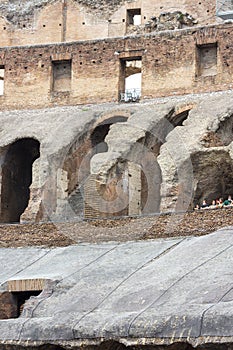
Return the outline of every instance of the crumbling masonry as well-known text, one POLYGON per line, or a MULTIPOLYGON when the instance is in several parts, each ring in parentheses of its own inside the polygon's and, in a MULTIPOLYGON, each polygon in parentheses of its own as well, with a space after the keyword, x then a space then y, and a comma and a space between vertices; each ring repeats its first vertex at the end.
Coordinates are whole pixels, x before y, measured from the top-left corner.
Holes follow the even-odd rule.
MULTIPOLYGON (((59 223, 68 220, 81 221, 82 226, 89 226, 89 219, 148 215, 152 213, 185 212, 204 199, 209 203, 214 199, 233 195, 233 22, 233 0, 157 0, 0 0, 0 223, 53 221, 59 231, 59 223)), ((163 350, 233 350, 232 285, 233 239, 231 227, 203 237, 181 237, 153 240, 80 244, 57 248, 35 247, 0 249, 0 350, 58 350, 66 349, 107 350, 163 350)), ((128 218, 119 222, 125 225, 138 225, 135 219, 128 218)), ((174 221, 167 221, 167 232, 174 227, 174 221)))
POLYGON ((152 2, 148 0, 108 2, 104 0, 98 2, 81 0, 39 1, 5 2, 0 3, 1 22, 0 27, 0 102, 2 107, 0 137, 1 174, 0 221, 7 222, 57 220, 149 214, 170 211, 185 211, 204 199, 209 200, 233 194, 232 175, 232 138, 233 108, 231 103, 233 67, 232 23, 215 15, 216 6, 214 1, 176 1, 152 2), (129 78, 135 78, 132 85, 128 87, 129 78))

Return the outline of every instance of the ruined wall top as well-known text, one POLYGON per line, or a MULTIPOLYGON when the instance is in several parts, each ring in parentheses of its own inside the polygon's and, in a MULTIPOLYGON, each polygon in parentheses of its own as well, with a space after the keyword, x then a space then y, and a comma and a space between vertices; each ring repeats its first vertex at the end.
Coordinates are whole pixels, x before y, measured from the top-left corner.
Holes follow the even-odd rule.
POLYGON ((207 25, 223 21, 216 17, 216 5, 214 0, 197 1, 185 0, 178 0, 174 3, 172 0, 164 0, 160 2, 147 0, 44 0, 24 0, 20 1, 12 0, 0 0, 0 46, 10 46, 21 45, 42 44, 83 40, 101 39, 111 37, 119 37, 131 34, 135 34, 146 33, 154 31, 178 29, 195 25, 207 25), (135 17, 140 17, 138 23, 135 22, 135 17))
MULTIPOLYGON (((56 2, 56 0, 24 0, 19 2, 14 0, 8 1, 0 0, 0 14, 13 24, 17 25, 20 20, 25 19, 32 20, 36 10, 39 10, 48 5, 56 2)), ((112 1, 104 0, 74 0, 75 3, 79 4, 96 11, 101 11, 105 14, 110 14, 114 12, 125 0, 110 0, 112 1)), ((125 2, 130 2, 129 0, 125 2)))

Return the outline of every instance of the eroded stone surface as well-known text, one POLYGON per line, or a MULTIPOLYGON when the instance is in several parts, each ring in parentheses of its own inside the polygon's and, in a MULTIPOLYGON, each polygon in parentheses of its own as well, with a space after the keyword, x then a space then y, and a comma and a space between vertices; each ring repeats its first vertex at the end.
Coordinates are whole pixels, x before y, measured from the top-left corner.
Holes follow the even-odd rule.
POLYGON ((86 199, 89 207, 88 215, 94 215, 92 209, 104 216, 151 213, 160 211, 185 210, 206 198, 209 202, 216 197, 224 197, 231 193, 232 145, 231 123, 232 119, 231 92, 210 94, 206 96, 190 96, 156 100, 145 103, 124 105, 124 107, 110 104, 84 107, 60 107, 35 111, 1 112, 1 160, 3 164, 9 145, 18 139, 33 138, 40 142, 40 156, 32 165, 32 183, 30 187, 30 199, 26 210, 20 220, 33 221, 64 219, 82 217, 86 199), (207 148, 207 141, 203 141, 210 133, 220 140, 221 144, 209 143, 207 148), (97 139, 93 141, 95 131, 101 124, 105 126, 102 136, 100 127, 97 139), (21 126, 16 129, 11 128, 13 124, 21 126), (91 192, 94 185, 94 198, 91 192), (99 147, 103 142, 104 148, 99 147))
MULTIPOLYGON (((5 16, 8 21, 16 25, 21 21, 27 19, 30 21, 32 21, 35 12, 49 4, 55 3, 55 0, 29 0, 21 2, 14 1, 4 2, 0 4, 0 10, 5 16)), ((92 0, 75 0, 76 3, 83 5, 93 10, 103 11, 104 10, 110 13, 114 12, 124 1, 122 0, 116 0, 109 2, 105 0, 98 1, 92 0)))
MULTIPOLYGON (((228 131, 224 132, 224 126, 232 122, 232 109, 231 102, 227 99, 220 97, 216 100, 207 99, 196 100, 192 107, 187 103, 187 115, 179 122, 175 123, 177 112, 181 110, 178 103, 169 103, 165 106, 151 105, 138 109, 128 120, 125 124, 113 126, 105 139, 108 145, 108 152, 103 155, 95 155, 91 161, 91 172, 98 174, 98 181, 106 182, 110 178, 116 176, 116 169, 114 165, 133 161, 139 164, 146 175, 148 183, 153 177, 148 171, 157 164, 161 172, 162 182, 157 190, 157 196, 161 198, 161 210, 185 210, 193 206, 195 202, 200 202, 206 198, 209 202, 218 197, 226 197, 232 192, 230 176, 232 172, 232 160, 231 155, 232 141, 231 128, 227 127, 228 131), (207 149, 203 139, 208 132, 213 132, 216 137, 222 137, 225 143, 216 148, 215 144, 207 149), (204 157, 201 163, 198 156, 199 152, 204 157), (150 156, 145 162, 148 152, 150 156)), ((150 202, 150 194, 155 202, 156 194, 149 189, 146 201, 150 202)), ((158 170, 150 188, 155 188, 156 180, 160 176, 158 170)), ((153 212, 153 207, 149 206, 149 211, 153 212)), ((181 104, 184 111, 186 106, 181 104)))
POLYGON ((8 280, 20 280, 38 278, 48 279, 54 282, 52 292, 43 298, 38 296, 27 301, 27 309, 34 305, 33 313, 23 313, 19 318, 4 320, 0 320, 1 334, 1 342, 16 342, 20 345, 32 343, 36 346, 54 342, 58 345, 85 346, 98 344, 104 341, 118 341, 129 346, 150 345, 159 345, 162 338, 164 345, 179 342, 187 343, 196 346, 208 343, 230 343, 232 338, 232 283, 231 279, 233 236, 231 227, 203 237, 179 238, 139 242, 87 244, 62 248, 51 249, 37 248, 1 249, 1 256, 4 262, 2 266, 9 266, 12 253, 19 264, 5 270, 5 275, 0 275, 2 291, 6 290, 8 280))

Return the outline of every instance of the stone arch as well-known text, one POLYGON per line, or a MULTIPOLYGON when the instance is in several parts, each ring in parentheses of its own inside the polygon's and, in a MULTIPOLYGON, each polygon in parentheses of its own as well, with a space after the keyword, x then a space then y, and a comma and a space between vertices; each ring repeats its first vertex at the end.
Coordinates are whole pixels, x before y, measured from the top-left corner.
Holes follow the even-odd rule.
POLYGON ((62 182, 66 188, 66 198, 60 198, 61 192, 65 193, 59 189, 57 196, 57 200, 58 204, 57 209, 61 214, 62 216, 63 209, 58 207, 60 202, 62 207, 67 207, 67 201, 68 203, 68 207, 72 209, 67 215, 83 216, 83 209, 84 185, 86 180, 90 174, 90 160, 95 154, 107 151, 107 145, 105 142, 105 138, 109 131, 111 125, 116 123, 125 122, 130 114, 122 112, 123 113, 113 113, 106 115, 104 115, 97 120, 93 126, 82 135, 73 143, 68 152, 62 168, 57 171, 63 178, 62 182), (67 187, 64 181, 64 175, 66 177, 67 187))
POLYGON ((90 167, 90 160, 93 156, 95 154, 102 150, 101 144, 106 142, 104 140, 109 130, 111 125, 120 122, 126 121, 129 115, 125 113, 113 114, 113 113, 101 117, 97 120, 95 124, 75 141, 70 148, 67 154, 63 167, 68 173, 68 193, 71 193, 77 186, 80 182, 85 181, 85 178, 89 175, 90 167))
POLYGON ((20 222, 20 217, 27 207, 28 205, 30 194, 30 186, 32 182, 32 167, 33 163, 40 155, 40 145, 39 141, 33 138, 24 138, 17 140, 5 148, 5 155, 2 166, 1 191, 1 209, 0 222, 20 222))
MULTIPOLYGON (((125 118, 126 121, 132 114, 133 113, 126 109, 117 109, 119 110, 114 110, 110 112, 104 113, 100 116, 98 118, 94 124, 93 125, 91 131, 92 132, 97 126, 106 122, 107 123, 112 120, 116 118, 125 118)), ((116 120, 115 122, 117 122, 116 120)))
POLYGON ((146 132, 146 135, 143 141, 146 147, 149 151, 145 156, 143 161, 146 166, 146 174, 143 170, 141 178, 142 182, 141 188, 142 192, 142 213, 155 213, 160 212, 161 202, 162 172, 157 158, 160 154, 160 149, 162 145, 166 143, 166 139, 170 132, 176 128, 176 127, 183 126, 184 121, 188 118, 190 110, 194 106, 188 105, 172 110, 165 118, 160 121, 156 127, 149 132, 146 132), (153 161, 153 167, 151 165, 153 161))
MULTIPOLYGON (((152 132, 147 131, 144 137, 137 142, 142 145, 140 153, 140 149, 136 152, 133 150, 138 156, 136 163, 141 165, 140 183, 138 186, 137 191, 140 191, 141 213, 143 214, 154 213, 158 213, 160 210, 160 188, 162 180, 161 171, 160 167, 158 163, 157 158, 162 143, 157 136, 152 132)), ((129 178, 129 183, 131 180, 129 178)))
POLYGON ((197 152, 191 155, 191 160, 193 165, 194 181, 194 193, 192 206, 193 205, 201 203, 203 199, 206 199, 207 203, 211 204, 212 200, 219 198, 225 198, 229 195, 233 194, 233 161, 229 154, 226 150, 216 149, 204 152, 203 151, 197 152))
MULTIPOLYGON (((151 123, 143 131, 144 136, 135 141, 131 145, 125 159, 123 158, 116 159, 115 165, 110 165, 103 178, 97 176, 97 174, 93 174, 92 179, 86 188, 88 195, 88 203, 91 203, 85 212, 85 216, 89 218, 99 217, 148 214, 160 212, 161 198, 162 172, 157 157, 159 156, 161 146, 166 142, 166 138, 171 131, 176 127, 183 125, 184 121, 188 118, 191 108, 189 105, 178 110, 172 107, 167 114, 151 127, 151 123), (92 190, 100 187, 103 191, 92 190), (128 195, 128 204, 126 207, 126 198, 128 195), (105 203, 100 201, 103 196, 105 203), (114 191, 110 189, 115 185, 114 191), (95 199, 95 194, 99 199, 95 199)), ((114 125, 111 135, 111 139, 114 140, 114 135, 119 136, 119 131, 114 125)), ((123 132, 122 142, 129 142, 127 133, 123 132)), ((132 117, 131 123, 125 123, 125 128, 134 126, 132 117)), ((113 151, 117 152, 116 147, 113 151)), ((109 142, 111 143, 110 137, 109 142)))

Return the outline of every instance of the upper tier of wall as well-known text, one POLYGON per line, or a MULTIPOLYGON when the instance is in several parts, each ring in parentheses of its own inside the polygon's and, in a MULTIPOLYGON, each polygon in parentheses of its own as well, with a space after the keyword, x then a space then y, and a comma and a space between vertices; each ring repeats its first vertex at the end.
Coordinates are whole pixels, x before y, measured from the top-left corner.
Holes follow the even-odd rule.
POLYGON ((124 68, 125 60, 141 59, 142 67, 142 99, 154 98, 162 96, 213 91, 230 89, 233 85, 233 49, 232 42, 233 24, 224 24, 219 26, 200 27, 196 29, 169 31, 158 34, 151 34, 103 40, 57 44, 20 47, 0 48, 0 59, 1 71, 4 71, 4 92, 0 98, 1 107, 5 109, 30 108, 60 105, 73 105, 90 103, 117 102, 121 91, 124 89, 124 68))
POLYGON ((2 0, 0 3, 0 46, 6 46, 38 44, 42 44, 60 42, 67 42, 79 40, 91 40, 112 37, 123 36, 128 32, 143 30, 152 30, 147 25, 150 21, 152 17, 158 17, 162 13, 178 11, 188 14, 197 21, 199 25, 206 25, 214 23, 222 20, 216 20, 215 11, 215 0, 178 0, 175 2, 172 0, 154 1, 148 0, 115 0, 111 2, 104 0, 99 1, 95 0, 39 0, 9 1, 7 2, 2 0), (136 13, 141 13, 141 25, 133 27, 130 23, 132 20, 130 16, 136 13))

